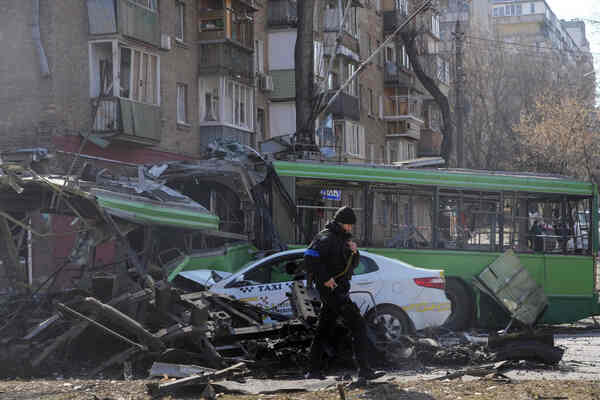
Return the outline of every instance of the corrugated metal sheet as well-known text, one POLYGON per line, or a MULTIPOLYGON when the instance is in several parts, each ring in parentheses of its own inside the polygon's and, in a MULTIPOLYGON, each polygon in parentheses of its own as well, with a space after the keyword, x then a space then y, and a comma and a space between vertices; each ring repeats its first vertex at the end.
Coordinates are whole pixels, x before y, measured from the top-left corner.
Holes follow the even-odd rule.
POLYGON ((160 29, 158 13, 139 6, 127 0, 118 0, 119 29, 120 33, 127 36, 152 44, 156 46, 160 46, 160 29))
POLYGON ((270 73, 272 77, 274 89, 270 96, 271 100, 279 100, 295 98, 296 93, 295 92, 295 70, 271 70, 270 73))
POLYGON ((115 6, 115 0, 87 0, 89 27, 89 33, 93 35, 98 34, 117 33, 115 6))

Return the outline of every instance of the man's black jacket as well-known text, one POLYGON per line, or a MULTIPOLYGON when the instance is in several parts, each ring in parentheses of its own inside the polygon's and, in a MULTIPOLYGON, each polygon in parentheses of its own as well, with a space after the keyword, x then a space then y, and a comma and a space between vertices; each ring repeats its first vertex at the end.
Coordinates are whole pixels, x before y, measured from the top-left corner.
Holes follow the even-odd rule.
POLYGON ((344 230, 341 225, 334 221, 330 221, 324 230, 318 233, 313 240, 304 254, 305 265, 308 271, 313 274, 317 287, 320 292, 324 289, 324 283, 334 277, 338 286, 335 291, 336 294, 343 295, 348 294, 350 287, 350 280, 352 276, 354 268, 358 265, 359 259, 359 255, 358 251, 353 255, 351 264, 346 272, 343 276, 337 276, 345 271, 348 261, 352 253, 348 243, 352 235, 344 230))

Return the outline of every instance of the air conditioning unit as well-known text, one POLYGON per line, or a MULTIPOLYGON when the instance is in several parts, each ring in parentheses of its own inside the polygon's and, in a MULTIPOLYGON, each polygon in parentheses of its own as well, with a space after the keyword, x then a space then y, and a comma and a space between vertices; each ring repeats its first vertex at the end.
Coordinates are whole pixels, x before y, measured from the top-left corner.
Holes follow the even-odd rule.
POLYGON ((166 50, 171 50, 172 48, 172 43, 171 36, 167 34, 161 34, 161 49, 166 50))
POLYGON ((269 75, 261 75, 260 78, 259 84, 262 91, 269 92, 274 90, 273 81, 272 77, 269 75))

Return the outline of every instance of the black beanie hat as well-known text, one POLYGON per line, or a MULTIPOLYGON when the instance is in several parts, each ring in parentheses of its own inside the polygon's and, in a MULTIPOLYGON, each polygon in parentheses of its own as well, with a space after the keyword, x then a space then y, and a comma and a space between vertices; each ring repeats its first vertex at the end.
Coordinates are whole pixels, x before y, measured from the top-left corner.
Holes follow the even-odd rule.
POLYGON ((343 206, 337 210, 334 216, 334 221, 335 221, 342 224, 349 224, 354 225, 356 222, 356 216, 354 212, 351 208, 347 206, 343 206))

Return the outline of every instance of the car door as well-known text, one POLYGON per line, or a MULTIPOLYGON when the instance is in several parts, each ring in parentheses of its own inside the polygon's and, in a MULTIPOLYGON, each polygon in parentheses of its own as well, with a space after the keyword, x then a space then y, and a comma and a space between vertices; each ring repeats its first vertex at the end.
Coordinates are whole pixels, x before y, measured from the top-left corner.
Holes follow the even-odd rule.
POLYGON ((292 315, 291 305, 286 293, 290 291, 292 286, 294 277, 293 272, 301 263, 303 259, 303 254, 295 255, 288 255, 266 261, 258 264, 230 282, 219 292, 232 296, 240 300, 286 315, 292 315))
POLYGON ((375 261, 367 255, 360 255, 359 265, 355 268, 351 282, 351 298, 357 305, 360 309, 362 313, 364 313, 376 304, 378 295, 383 285, 380 269, 375 261))

